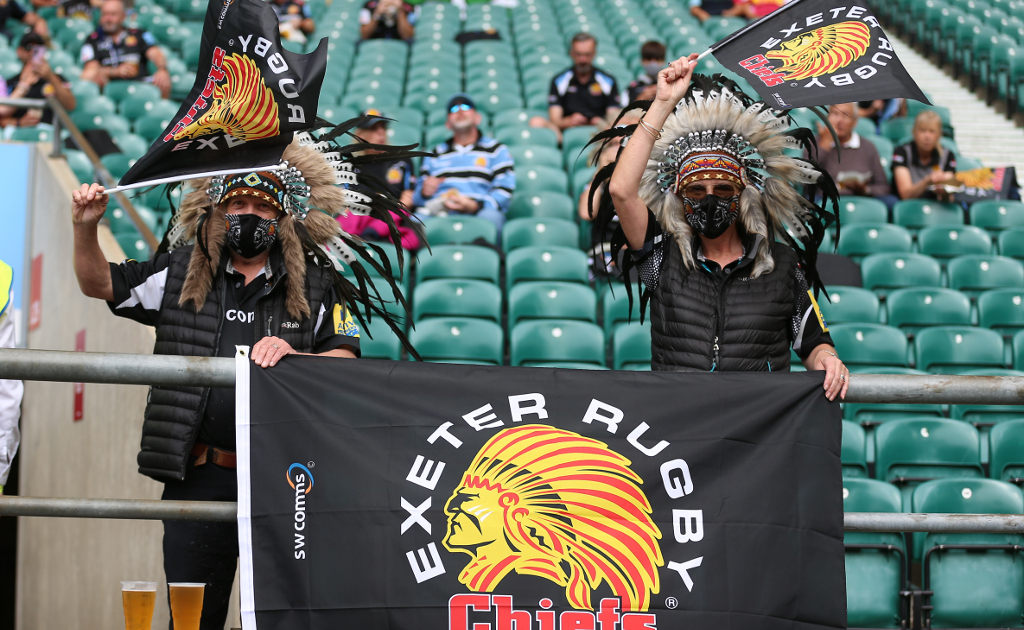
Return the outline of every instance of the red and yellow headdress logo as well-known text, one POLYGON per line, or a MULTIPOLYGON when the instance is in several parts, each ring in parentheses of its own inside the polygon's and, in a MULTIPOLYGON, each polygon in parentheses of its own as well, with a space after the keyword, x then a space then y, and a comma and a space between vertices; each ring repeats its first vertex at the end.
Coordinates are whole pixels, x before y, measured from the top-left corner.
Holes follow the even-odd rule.
POLYGON ((660 592, 658 569, 664 562, 659 543, 662 534, 651 518, 652 508, 639 486, 644 482, 629 468, 631 462, 600 441, 549 426, 529 425, 500 431, 484 445, 466 471, 463 480, 447 502, 448 531, 442 544, 450 551, 465 553, 473 557, 458 579, 473 591, 491 592, 510 571, 546 578, 565 588, 568 601, 576 609, 592 609, 591 594, 604 580, 621 601, 623 611, 647 611, 653 594, 660 592))

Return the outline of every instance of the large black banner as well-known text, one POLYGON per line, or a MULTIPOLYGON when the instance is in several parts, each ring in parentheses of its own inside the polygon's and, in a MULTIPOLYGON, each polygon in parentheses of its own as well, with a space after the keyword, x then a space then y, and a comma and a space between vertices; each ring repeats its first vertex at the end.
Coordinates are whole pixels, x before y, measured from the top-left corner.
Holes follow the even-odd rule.
POLYGON ((927 99, 899 60, 888 38, 866 3, 837 3, 830 0, 795 0, 712 46, 713 56, 727 69, 745 78, 766 102, 779 109, 902 97, 910 98, 927 103, 927 99))
POLYGON ((239 359, 238 410, 239 487, 243 625, 245 629, 474 630, 676 630, 688 628, 771 629, 846 628, 839 405, 825 400, 821 372, 762 374, 677 374, 487 367, 305 357, 294 357, 267 371, 239 359))
POLYGON ((322 39, 314 52, 307 54, 292 53, 281 46, 278 18, 270 4, 261 0, 214 0, 209 3, 200 45, 200 63, 195 84, 178 112, 147 153, 119 181, 122 186, 165 178, 224 170, 257 168, 277 164, 295 131, 312 128, 316 118, 319 93, 325 75, 328 54, 326 39, 322 39))

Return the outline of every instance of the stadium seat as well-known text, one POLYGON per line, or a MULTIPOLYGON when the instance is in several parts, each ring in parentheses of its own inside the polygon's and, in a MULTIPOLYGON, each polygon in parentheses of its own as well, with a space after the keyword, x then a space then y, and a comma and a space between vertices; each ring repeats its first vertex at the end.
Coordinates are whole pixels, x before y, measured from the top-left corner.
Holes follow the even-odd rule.
POLYGON ((908 288, 895 290, 887 296, 888 325, 894 326, 912 336, 925 327, 953 325, 967 326, 971 325, 971 304, 968 297, 957 291, 935 287, 927 288, 908 288))
POLYGON ((101 158, 102 163, 115 180, 119 180, 129 170, 136 160, 122 153, 110 153, 101 158))
POLYGON ((962 256, 950 260, 947 267, 950 288, 962 291, 974 298, 984 291, 997 288, 1024 288, 1024 266, 1019 262, 1010 258, 999 256, 962 256))
POLYGON ((999 200, 985 200, 976 202, 970 206, 970 224, 995 232, 1011 228, 1024 228, 1024 203, 1019 201, 999 200))
MULTIPOLYGON (((988 435, 991 429, 1003 423, 1024 419, 1024 405, 992 405, 970 404, 955 404, 950 406, 950 417, 972 424, 979 430, 981 437, 981 455, 982 463, 989 463, 988 435)), ((997 368, 980 368, 962 371, 962 375, 973 376, 1001 376, 1020 377, 1024 376, 1024 371, 1020 371, 997 368)))
POLYGON ((495 322, 473 318, 445 317, 420 321, 410 333, 410 342, 425 361, 471 363, 494 365, 501 365, 503 360, 504 336, 501 326, 495 322))
POLYGON ((488 319, 501 324, 502 293, 495 283, 480 280, 460 279, 438 279, 418 282, 413 295, 413 320, 416 324, 424 318, 447 317, 472 317, 488 319))
POLYGON ((588 363, 604 366, 604 338, 601 329, 593 323, 566 320, 537 320, 522 322, 511 330, 511 364, 515 366, 538 363, 565 362, 588 363))
POLYGON ((551 129, 534 127, 526 125, 515 125, 496 129, 494 136, 501 142, 509 146, 533 146, 557 148, 558 144, 557 138, 551 129))
POLYGON ((115 234, 115 238, 128 259, 143 261, 148 260, 151 255, 150 249, 144 240, 137 233, 127 233, 115 234))
POLYGON ((935 226, 922 229, 918 235, 920 253, 942 260, 964 255, 990 255, 992 248, 992 240, 990 235, 984 230, 976 226, 935 226))
POLYGON ((613 364, 615 370, 649 371, 651 367, 651 325, 649 320, 642 324, 635 322, 616 326, 612 336, 613 364))
POLYGON ((81 183, 93 183, 95 179, 94 169, 92 164, 83 152, 79 150, 70 149, 63 152, 68 166, 76 176, 81 183))
POLYGON ((90 114, 86 112, 79 112, 72 113, 72 120, 80 131, 87 131, 97 129, 102 129, 113 135, 121 133, 126 133, 130 131, 130 123, 124 118, 116 114, 90 114))
POLYGON ((898 226, 884 223, 866 224, 854 224, 842 230, 842 237, 839 242, 838 253, 853 258, 857 263, 864 257, 872 254, 883 253, 909 253, 912 248, 912 236, 905 228, 898 226))
POLYGON ((990 477, 1019 485, 1024 482, 1024 418, 1001 423, 993 427, 989 433, 990 455, 990 477))
POLYGON ((507 253, 524 246, 549 246, 574 247, 578 246, 579 240, 579 232, 575 223, 567 220, 540 218, 524 218, 509 220, 504 226, 502 232, 502 249, 507 253))
POLYGON ((140 158, 148 152, 149 147, 149 143, 140 136, 132 133, 118 134, 113 139, 115 143, 124 155, 134 161, 140 158))
POLYGON ((863 323, 851 323, 830 325, 830 334, 839 354, 847 365, 873 366, 907 367, 907 338, 899 329, 881 324, 863 323))
POLYGON ((488 281, 495 284, 499 283, 500 256, 495 250, 487 247, 467 245, 463 246, 450 245, 434 246, 431 251, 422 250, 418 253, 417 264, 417 282, 423 282, 433 279, 476 279, 488 281))
MULTIPOLYGON (((894 533, 867 533, 847 532, 844 536, 846 562, 848 627, 877 628, 897 628, 907 616, 902 609, 900 593, 906 586, 908 564, 902 535, 894 533)), ((843 512, 880 512, 897 513, 902 511, 900 492, 892 485, 872 479, 843 478, 843 512)))
POLYGON ((907 199, 897 203, 893 209, 894 223, 909 229, 914 230, 937 225, 960 225, 964 223, 964 214, 960 207, 954 204, 920 199, 907 199))
POLYGON ((510 291, 508 297, 509 310, 508 327, 513 327, 522 321, 533 319, 567 319, 585 321, 596 323, 596 296, 592 288, 576 283, 564 282, 525 282, 514 286, 510 291))
POLYGON ((1000 255, 1019 260, 1024 260, 1024 227, 1014 227, 1012 228, 1007 228, 998 234, 997 241, 997 246, 1000 255))
POLYGON ((993 289, 982 293, 977 297, 979 321, 979 326, 992 329, 1007 337, 1011 336, 1024 329, 1024 290, 1018 289, 993 289))
MULTIPOLYGON (((906 287, 940 287, 942 275, 941 267, 937 260, 920 254, 905 253, 893 254, 875 254, 862 259, 861 268, 864 288, 874 291, 878 295, 883 297, 893 290, 906 287)), ((845 229, 842 238, 846 237, 845 229)))
POLYGON ((589 269, 586 254, 578 249, 562 247, 529 246, 517 249, 506 256, 506 290, 510 290, 515 284, 522 281, 555 280, 587 284, 589 280, 589 269))
POLYGON ((586 163, 586 157, 580 155, 581 150, 599 130, 595 127, 590 125, 571 127, 563 131, 563 137, 562 141, 563 151, 567 164, 572 164, 579 157, 582 162, 586 163))
POLYGON ((568 194, 568 177, 564 170, 538 166, 524 169, 517 169, 516 176, 516 191, 520 194, 530 194, 545 191, 568 194))
MULTIPOLYGON (((1024 616, 1024 573, 1021 569, 1024 536, 1017 534, 956 534, 916 533, 914 537, 915 558, 921 558, 923 591, 932 593, 926 600, 924 627, 944 628, 989 627, 1020 627, 1024 616)), ((1020 489, 1008 483, 992 479, 942 479, 921 484, 912 495, 912 511, 931 513, 964 513, 1021 514, 1024 510, 1024 501, 1020 489)))
POLYGON ((858 223, 886 223, 888 219, 888 209, 882 201, 869 197, 848 196, 840 199, 839 208, 840 225, 845 226, 858 223))
POLYGON ((494 224, 487 220, 478 217, 466 215, 450 215, 445 217, 434 217, 424 221, 424 230, 427 241, 431 246, 447 244, 465 244, 472 243, 478 239, 482 239, 491 244, 497 244, 497 229, 494 224))
POLYGON ((940 478, 979 478, 984 477, 980 459, 980 442, 977 430, 967 423, 943 418, 904 418, 885 422, 874 430, 875 450, 875 478, 891 483, 901 489, 904 509, 910 508, 913 489, 923 481, 940 478))
POLYGON ((844 478, 869 478, 866 457, 866 437, 864 429, 860 425, 847 420, 842 420, 842 444, 841 449, 842 473, 844 478))
POLYGON ((360 354, 361 358, 399 360, 403 349, 401 342, 382 317, 375 317, 365 326, 360 325, 361 330, 360 341, 360 354))
POLYGON ((161 97, 160 89, 150 83, 134 81, 111 81, 104 89, 104 95, 115 103, 120 103, 129 97, 136 96, 146 97, 150 100, 159 101, 161 97))
MULTIPOLYGON (((601 308, 603 325, 606 338, 610 339, 615 329, 621 325, 629 323, 639 323, 639 295, 640 287, 638 283, 631 283, 633 298, 632 310, 630 310, 629 297, 625 285, 617 283, 608 287, 607 282, 600 282, 599 286, 604 290, 601 296, 601 308)), ((649 320, 649 316, 644 321, 649 320)))
POLYGON ((154 142, 167 127, 172 119, 171 116, 146 114, 134 122, 134 132, 149 142, 154 142))
POLYGON ((506 215, 506 219, 510 220, 522 218, 548 218, 574 221, 577 209, 571 198, 564 194, 552 192, 538 192, 531 194, 517 194, 513 196, 509 209, 506 215))
POLYGON ((561 153, 556 149, 545 146, 521 145, 516 145, 508 148, 518 169, 527 167, 538 166, 543 166, 553 168, 562 168, 563 162, 561 153))
POLYGON ((956 374, 965 369, 980 368, 1004 368, 1003 344, 1002 337, 994 331, 967 326, 942 326, 924 329, 919 332, 915 343, 916 365, 918 369, 940 374, 956 374))
POLYGON ((880 306, 878 297, 871 291, 857 287, 833 285, 826 287, 828 298, 819 297, 818 302, 823 317, 829 324, 846 323, 878 323, 880 306))
POLYGON ((52 138, 52 130, 44 127, 14 127, 9 140, 17 142, 49 142, 52 138))

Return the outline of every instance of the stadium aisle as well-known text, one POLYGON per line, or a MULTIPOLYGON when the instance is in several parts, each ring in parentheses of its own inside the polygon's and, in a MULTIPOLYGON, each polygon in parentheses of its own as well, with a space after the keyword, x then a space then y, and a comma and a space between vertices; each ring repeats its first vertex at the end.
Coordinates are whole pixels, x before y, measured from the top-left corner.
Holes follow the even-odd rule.
POLYGON ((959 154, 979 159, 987 166, 1001 166, 1014 165, 1019 173, 1024 169, 1024 130, 1014 124, 943 71, 904 42, 892 36, 893 46, 907 70, 918 84, 932 99, 934 105, 949 108, 959 154))

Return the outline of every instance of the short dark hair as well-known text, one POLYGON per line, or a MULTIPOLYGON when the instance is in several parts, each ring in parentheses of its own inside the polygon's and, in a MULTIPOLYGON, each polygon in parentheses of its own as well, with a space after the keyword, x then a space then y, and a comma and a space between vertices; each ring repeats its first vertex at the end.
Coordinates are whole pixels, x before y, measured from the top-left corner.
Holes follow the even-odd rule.
POLYGON ((579 43, 583 43, 591 41, 595 42, 595 47, 597 41, 595 37, 589 33, 585 32, 578 32, 572 37, 570 45, 570 50, 573 45, 579 43))
POLYGON ((641 60, 666 60, 666 46, 660 42, 651 40, 644 43, 641 48, 641 60))
POLYGON ((45 42, 39 34, 35 32, 29 32, 22 36, 19 42, 18 46, 23 49, 30 50, 38 46, 45 46, 45 42))

